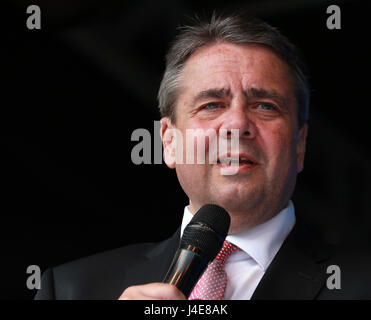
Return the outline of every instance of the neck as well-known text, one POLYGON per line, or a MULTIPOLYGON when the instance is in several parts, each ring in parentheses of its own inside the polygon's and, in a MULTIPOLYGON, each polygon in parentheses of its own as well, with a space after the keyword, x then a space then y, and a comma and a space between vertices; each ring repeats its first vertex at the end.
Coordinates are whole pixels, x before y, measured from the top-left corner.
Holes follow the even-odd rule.
MULTIPOLYGON (((231 218, 231 222, 228 234, 230 235, 234 234, 250 229, 267 221, 273 217, 286 207, 289 203, 287 202, 283 205, 275 207, 263 205, 262 207, 252 209, 248 211, 231 211, 225 208, 228 212, 231 218)), ((194 205, 191 200, 189 206, 189 211, 194 215, 201 207, 201 205, 194 205)))

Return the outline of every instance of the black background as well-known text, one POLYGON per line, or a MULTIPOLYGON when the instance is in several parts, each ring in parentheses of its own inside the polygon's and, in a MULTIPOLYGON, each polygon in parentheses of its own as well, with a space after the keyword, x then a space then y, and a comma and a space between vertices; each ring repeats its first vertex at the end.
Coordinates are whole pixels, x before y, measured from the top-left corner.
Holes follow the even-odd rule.
POLYGON ((369 17, 371 13, 366 1, 246 1, 153 1, 31 1, 13 0, 4 3, 1 10, 2 50, 7 55, 3 58, 2 87, 0 114, 2 162, 1 178, 1 299, 32 299, 35 293, 26 288, 26 266, 37 264, 42 270, 83 256, 140 241, 158 241, 171 235, 179 225, 187 199, 179 185, 174 171, 163 165, 134 165, 131 161, 131 150, 138 143, 130 140, 133 129, 146 128, 154 137, 153 120, 159 120, 156 97, 164 66, 164 56, 176 32, 176 26, 185 20, 185 15, 209 15, 214 8, 219 12, 245 12, 263 19, 279 29, 300 48, 309 66, 312 91, 308 144, 305 169, 299 176, 294 197, 296 215, 305 219, 307 223, 330 243, 371 249, 371 221, 369 205, 371 172, 370 163, 370 82, 369 17), (31 4, 39 4, 42 13, 41 30, 28 30, 26 26, 26 7, 31 4), (328 30, 326 26, 326 9, 332 3, 341 7, 341 30, 328 30))

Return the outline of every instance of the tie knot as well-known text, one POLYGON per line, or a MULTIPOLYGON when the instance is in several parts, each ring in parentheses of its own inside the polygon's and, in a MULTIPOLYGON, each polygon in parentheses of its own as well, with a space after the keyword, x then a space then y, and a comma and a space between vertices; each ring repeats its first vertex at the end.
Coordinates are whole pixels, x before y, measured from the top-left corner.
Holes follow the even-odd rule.
POLYGON ((222 248, 218 254, 215 259, 220 261, 220 262, 224 264, 231 254, 232 252, 241 250, 240 248, 226 240, 224 243, 222 248))

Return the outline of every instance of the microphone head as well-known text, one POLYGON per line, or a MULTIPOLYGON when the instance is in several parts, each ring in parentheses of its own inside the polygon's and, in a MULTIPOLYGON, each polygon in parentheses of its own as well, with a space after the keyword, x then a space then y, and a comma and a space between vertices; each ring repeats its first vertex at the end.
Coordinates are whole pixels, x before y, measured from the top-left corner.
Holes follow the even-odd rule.
POLYGON ((184 230, 180 245, 181 248, 186 249, 190 248, 202 256, 210 260, 213 260, 221 249, 228 232, 230 224, 230 217, 227 211, 218 205, 208 204, 201 207, 184 230))

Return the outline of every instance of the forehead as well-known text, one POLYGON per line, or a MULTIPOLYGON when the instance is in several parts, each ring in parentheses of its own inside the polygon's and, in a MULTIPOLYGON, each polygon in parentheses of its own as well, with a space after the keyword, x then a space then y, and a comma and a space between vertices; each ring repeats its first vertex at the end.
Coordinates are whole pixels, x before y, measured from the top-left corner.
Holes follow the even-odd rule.
POLYGON ((231 91, 243 90, 247 90, 252 87, 262 88, 275 91, 285 95, 289 95, 293 94, 293 84, 288 65, 282 60, 270 49, 264 46, 252 44, 242 45, 237 45, 226 43, 218 43, 198 49, 187 61, 182 71, 180 83, 184 93, 191 93, 208 89, 212 86, 227 89, 231 91))

